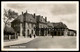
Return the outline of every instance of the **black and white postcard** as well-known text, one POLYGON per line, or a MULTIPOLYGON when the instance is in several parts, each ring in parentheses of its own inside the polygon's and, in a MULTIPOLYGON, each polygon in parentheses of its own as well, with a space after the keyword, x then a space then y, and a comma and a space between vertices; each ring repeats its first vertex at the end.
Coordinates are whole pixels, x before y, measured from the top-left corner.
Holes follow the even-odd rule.
POLYGON ((17 50, 22 51, 75 51, 79 50, 79 36, 78 32, 79 28, 78 29, 79 17, 79 2, 77 1, 2 1, 1 4, 1 32, 2 32, 1 37, 1 47, 2 51, 19 51, 17 50))

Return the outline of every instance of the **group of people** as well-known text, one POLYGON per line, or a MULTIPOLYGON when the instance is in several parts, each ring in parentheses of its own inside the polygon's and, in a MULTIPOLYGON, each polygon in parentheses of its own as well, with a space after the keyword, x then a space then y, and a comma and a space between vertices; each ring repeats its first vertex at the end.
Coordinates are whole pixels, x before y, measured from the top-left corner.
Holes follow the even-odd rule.
MULTIPOLYGON (((30 33, 30 38, 32 38, 32 35, 30 33)), ((53 36, 55 35, 51 34, 52 38, 53 38, 53 36)), ((36 37, 35 33, 34 36, 33 34, 34 38, 36 37)))
MULTIPOLYGON (((32 35, 30 33, 30 38, 32 38, 32 35)), ((36 37, 35 33, 34 36, 33 34, 34 38, 36 37)))

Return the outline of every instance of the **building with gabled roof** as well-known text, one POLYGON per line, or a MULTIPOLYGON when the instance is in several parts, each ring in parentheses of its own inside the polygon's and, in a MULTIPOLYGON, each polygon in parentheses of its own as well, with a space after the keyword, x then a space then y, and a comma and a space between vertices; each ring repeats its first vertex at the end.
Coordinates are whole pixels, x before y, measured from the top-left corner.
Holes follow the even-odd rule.
POLYGON ((21 36, 27 37, 31 35, 33 36, 35 33, 36 20, 34 17, 34 15, 27 13, 27 10, 24 14, 22 11, 22 14, 18 16, 19 17, 15 19, 12 23, 12 27, 16 30, 20 37, 21 36))
POLYGON ((59 23, 52 23, 54 27, 53 30, 53 35, 58 36, 63 36, 61 35, 67 36, 68 31, 68 27, 63 23, 61 22, 57 22, 59 23))
POLYGON ((39 36, 43 36, 47 35, 47 17, 43 18, 43 16, 39 15, 37 15, 36 18, 36 35, 39 36))
POLYGON ((47 21, 47 17, 44 18, 44 17, 40 15, 36 15, 35 13, 33 14, 31 14, 26 11, 25 13, 21 12, 23 13, 17 17, 12 23, 12 26, 14 29, 19 35, 20 36, 22 36, 27 37, 32 36, 36 34, 38 36, 45 36, 49 34, 56 36, 63 36, 61 35, 67 36, 68 35, 68 31, 69 31, 67 26, 65 26, 67 25, 61 22, 56 23, 47 21))

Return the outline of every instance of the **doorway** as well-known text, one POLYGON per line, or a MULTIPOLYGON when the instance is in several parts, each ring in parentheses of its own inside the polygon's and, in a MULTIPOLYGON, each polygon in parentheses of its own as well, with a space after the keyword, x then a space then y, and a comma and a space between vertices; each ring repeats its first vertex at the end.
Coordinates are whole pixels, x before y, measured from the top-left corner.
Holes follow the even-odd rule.
POLYGON ((41 36, 44 36, 44 30, 45 29, 41 28, 41 36))

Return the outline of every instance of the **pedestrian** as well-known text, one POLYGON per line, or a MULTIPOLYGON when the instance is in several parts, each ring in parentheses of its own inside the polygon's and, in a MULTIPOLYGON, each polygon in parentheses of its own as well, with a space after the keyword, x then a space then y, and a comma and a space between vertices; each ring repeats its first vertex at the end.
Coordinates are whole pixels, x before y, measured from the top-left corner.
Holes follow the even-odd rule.
POLYGON ((36 35, 34 33, 34 39, 36 35))
POLYGON ((53 39, 53 32, 51 34, 53 39))
POLYGON ((31 34, 30 33, 30 38, 32 38, 31 34))

